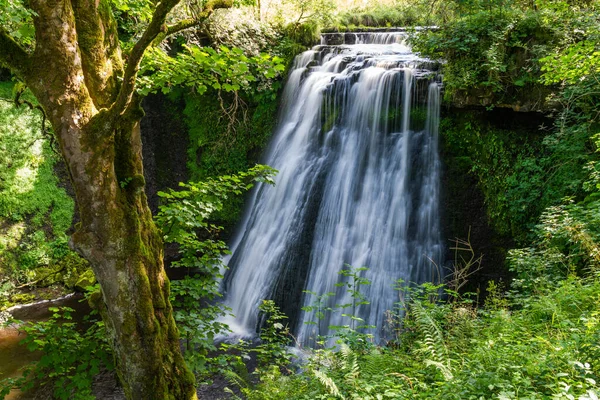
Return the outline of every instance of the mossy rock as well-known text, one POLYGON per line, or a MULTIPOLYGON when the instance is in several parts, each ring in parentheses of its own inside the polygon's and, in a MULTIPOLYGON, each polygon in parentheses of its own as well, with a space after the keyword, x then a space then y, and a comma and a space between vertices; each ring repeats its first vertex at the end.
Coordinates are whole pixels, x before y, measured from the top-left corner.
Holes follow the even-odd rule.
POLYGON ((17 293, 19 294, 15 294, 10 297, 10 302, 11 302, 16 305, 17 304, 25 304, 32 303, 35 299, 35 295, 30 293, 17 293))

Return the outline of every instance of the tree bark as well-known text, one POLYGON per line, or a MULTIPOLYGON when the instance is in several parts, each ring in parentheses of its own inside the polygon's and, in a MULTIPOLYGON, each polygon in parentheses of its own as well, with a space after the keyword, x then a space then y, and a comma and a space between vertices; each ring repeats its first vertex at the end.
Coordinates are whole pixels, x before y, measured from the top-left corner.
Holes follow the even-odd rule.
POLYGON ((159 3, 149 28, 133 49, 126 65, 121 57, 115 25, 106 0, 31 0, 29 5, 35 13, 36 46, 32 55, 26 52, 0 28, 0 61, 15 71, 28 85, 44 109, 57 138, 72 180, 81 217, 81 221, 71 239, 71 246, 90 263, 101 287, 101 312, 111 339, 118 374, 128 399, 196 399, 194 377, 186 366, 180 351, 178 334, 169 300, 169 282, 164 271, 161 236, 153 221, 144 191, 139 122, 143 114, 134 87, 138 66, 145 49, 161 31, 167 13, 178 0, 164 0, 159 3), (12 55, 2 56, 9 48, 12 55))

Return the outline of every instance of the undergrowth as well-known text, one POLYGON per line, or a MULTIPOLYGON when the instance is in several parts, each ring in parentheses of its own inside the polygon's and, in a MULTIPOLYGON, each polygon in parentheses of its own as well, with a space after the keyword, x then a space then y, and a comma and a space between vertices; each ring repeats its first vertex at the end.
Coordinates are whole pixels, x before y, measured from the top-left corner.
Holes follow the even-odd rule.
MULTIPOLYGON (((74 201, 65 191, 55 171, 59 158, 50 145, 49 133, 42 132, 42 119, 39 110, 31 110, 26 104, 16 107, 14 101, 13 82, 1 82, 0 87, 0 293, 0 308, 10 305, 16 288, 50 284, 58 281, 74 287, 86 268, 85 262, 68 249, 66 232, 71 225, 74 209, 74 201)), ((25 100, 34 101, 25 92, 25 100)))
POLYGON ((68 307, 50 307, 52 314, 49 320, 29 323, 21 323, 19 329, 26 335, 21 342, 30 352, 42 352, 40 360, 25 367, 22 376, 17 378, 8 378, 0 381, 0 399, 4 399, 12 389, 19 389, 23 391, 33 390, 38 393, 51 393, 52 398, 61 400, 74 399, 81 400, 96 399, 91 390, 94 377, 103 370, 112 371, 114 367, 112 353, 108 341, 108 337, 103 324, 95 314, 86 317, 82 325, 73 321, 73 314, 74 310, 68 307))

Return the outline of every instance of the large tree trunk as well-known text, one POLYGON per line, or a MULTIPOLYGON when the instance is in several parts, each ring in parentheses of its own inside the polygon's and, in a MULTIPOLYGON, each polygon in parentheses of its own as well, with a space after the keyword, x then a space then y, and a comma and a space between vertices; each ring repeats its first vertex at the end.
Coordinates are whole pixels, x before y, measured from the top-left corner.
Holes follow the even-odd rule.
MULTIPOLYGON (((114 22, 107 2, 92 0, 30 0, 30 6, 35 12, 36 44, 35 53, 26 57, 15 49, 16 71, 26 82, 42 105, 54 130, 70 173, 81 217, 81 221, 71 241, 73 248, 89 261, 101 287, 100 309, 112 342, 118 374, 128 399, 195 399, 194 377, 186 366, 180 352, 178 334, 169 300, 169 283, 163 267, 162 240, 148 207, 144 189, 139 122, 143 114, 133 90, 138 64, 146 44, 132 50, 126 68, 122 61, 114 22), (116 77, 124 76, 122 83, 116 77)), ((159 32, 167 12, 178 0, 162 0, 155 13, 155 32, 140 39, 149 43, 159 32)), ((0 42, 5 49, 14 45, 4 36, 0 42)))

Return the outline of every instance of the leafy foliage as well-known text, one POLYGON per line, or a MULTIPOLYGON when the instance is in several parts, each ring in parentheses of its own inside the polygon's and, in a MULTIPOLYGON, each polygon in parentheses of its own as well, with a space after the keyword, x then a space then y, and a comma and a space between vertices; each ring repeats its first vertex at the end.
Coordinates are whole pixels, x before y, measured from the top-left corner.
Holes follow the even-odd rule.
POLYGON ((30 351, 42 351, 42 356, 39 362, 27 367, 20 379, 1 381, 0 399, 4 397, 12 387, 27 390, 46 385, 51 385, 54 398, 64 400, 73 398, 82 399, 94 399, 91 389, 93 378, 103 369, 113 370, 112 356, 103 322, 93 319, 87 320, 88 328, 83 331, 72 319, 73 308, 65 307, 57 308, 52 306, 49 310, 53 313, 49 320, 22 325, 21 328, 27 335, 21 343, 30 351))
MULTIPOLYGON (((275 127, 277 116, 278 99, 269 97, 244 99, 245 104, 234 111, 235 123, 231 126, 231 120, 223 111, 222 105, 229 110, 235 99, 227 96, 223 97, 221 105, 214 91, 204 96, 179 91, 173 94, 181 97, 185 103, 184 120, 188 128, 189 142, 187 157, 187 166, 191 180, 197 181, 222 175, 234 174, 247 168, 259 161, 259 157, 275 127)), ((238 221, 243 204, 243 196, 229 196, 222 211, 215 214, 214 218, 227 227, 238 221)))
MULTIPOLYGON (((444 73, 445 95, 449 98, 462 98, 466 93, 481 97, 486 97, 485 101, 502 103, 530 97, 533 85, 540 76, 540 66, 537 61, 547 49, 558 41, 558 34, 552 22, 542 17, 540 13, 529 10, 524 12, 518 8, 505 7, 498 11, 483 10, 470 12, 443 25, 440 30, 419 33, 411 38, 416 50, 429 57, 445 60, 444 73)), ((532 98, 529 101, 539 101, 544 99, 532 98)))
POLYGON ((24 46, 31 47, 34 43, 34 31, 32 22, 33 12, 25 7, 23 2, 20 0, 0 0, 0 8, 3 12, 0 12, 0 26, 17 41, 24 46))
POLYGON ((545 208, 560 203, 565 196, 581 200, 585 195, 582 185, 587 179, 586 165, 597 159, 598 155, 591 151, 592 144, 590 137, 593 131, 589 125, 577 125, 561 132, 560 127, 553 128, 542 125, 538 127, 523 123, 516 122, 508 127, 503 121, 505 114, 499 112, 497 117, 482 112, 456 113, 444 116, 440 129, 444 142, 444 150, 454 165, 464 173, 470 173, 476 176, 485 199, 488 215, 493 226, 502 234, 509 235, 519 243, 525 243, 533 238, 531 232, 545 208))
POLYGON ((364 325, 364 320, 358 316, 358 311, 359 307, 368 305, 369 303, 365 296, 361 291, 361 286, 368 285, 372 283, 361 274, 369 268, 365 267, 356 267, 346 264, 339 274, 348 279, 335 285, 338 287, 344 287, 351 299, 350 303, 336 305, 334 311, 339 311, 350 310, 341 313, 342 316, 347 318, 350 323, 339 326, 330 326, 330 329, 336 330, 337 341, 345 343, 354 349, 362 349, 370 347, 372 335, 364 332, 374 328, 374 326, 364 325))
POLYGON ((244 91, 248 93, 254 91, 258 92, 271 90, 272 79, 277 77, 286 68, 282 63, 282 59, 265 54, 249 57, 245 55, 241 49, 236 48, 230 49, 223 46, 218 51, 209 47, 185 46, 185 51, 180 53, 175 57, 169 57, 163 49, 153 48, 148 51, 142 68, 138 85, 139 90, 143 95, 160 90, 164 93, 168 93, 174 86, 185 86, 192 87, 197 93, 203 94, 210 88, 220 91, 231 92, 244 91))
POLYGON ((391 4, 379 3, 364 5, 341 12, 331 26, 326 26, 327 31, 331 30, 342 31, 368 27, 398 27, 425 26, 436 25, 452 6, 451 2, 402 1, 396 1, 391 4))
POLYGON ((485 309, 478 311, 463 304, 452 305, 412 301, 399 347, 375 348, 366 353, 354 351, 347 347, 338 352, 320 349, 318 358, 314 354, 304 368, 309 373, 287 377, 270 373, 262 373, 259 385, 249 393, 248 398, 255 399, 281 398, 307 399, 352 398, 369 399, 392 398, 406 399, 423 398, 463 399, 474 398, 595 398, 599 392, 598 337, 600 330, 597 294, 600 287, 597 279, 568 279, 559 282, 557 288, 542 295, 505 301, 490 301, 485 309))
MULTIPOLYGON (((48 136, 42 131, 41 118, 37 110, 28 110, 25 105, 17 108, 13 101, 14 91, 21 89, 12 83, 5 82, 0 85, 0 253, 0 283, 10 283, 13 287, 39 281, 38 285, 46 285, 58 281, 64 282, 71 287, 75 286, 79 275, 86 270, 86 263, 68 248, 66 232, 71 225, 74 211, 74 201, 65 191, 55 172, 59 158, 52 148, 48 136)), ((36 104, 26 91, 22 96, 29 102, 36 104)), ((0 299, 0 307, 5 306, 0 299)))
POLYGON ((290 334, 289 329, 285 321, 288 317, 281 312, 272 300, 264 300, 259 307, 259 311, 266 320, 261 329, 260 336, 260 343, 250 351, 256 353, 259 366, 264 367, 269 365, 273 365, 285 369, 290 364, 291 356, 286 348, 290 343, 292 338, 290 334))
POLYGON ((215 337, 228 330, 227 325, 216 320, 219 316, 228 315, 228 309, 216 301, 220 297, 219 284, 225 266, 222 260, 223 255, 228 253, 226 244, 217 237, 222 228, 209 222, 212 215, 222 209, 229 195, 238 195, 252 188, 255 182, 273 183, 272 178, 275 172, 272 168, 258 165, 248 171, 194 183, 181 183, 179 191, 171 190, 159 193, 163 201, 156 219, 164 234, 165 243, 176 243, 179 249, 180 259, 170 265, 176 268, 186 268, 188 272, 185 278, 171 282, 172 303, 175 307, 174 316, 181 335, 187 342, 185 357, 192 370, 198 373, 211 372, 226 363, 222 358, 208 358, 208 352, 217 350, 214 344, 215 337))

